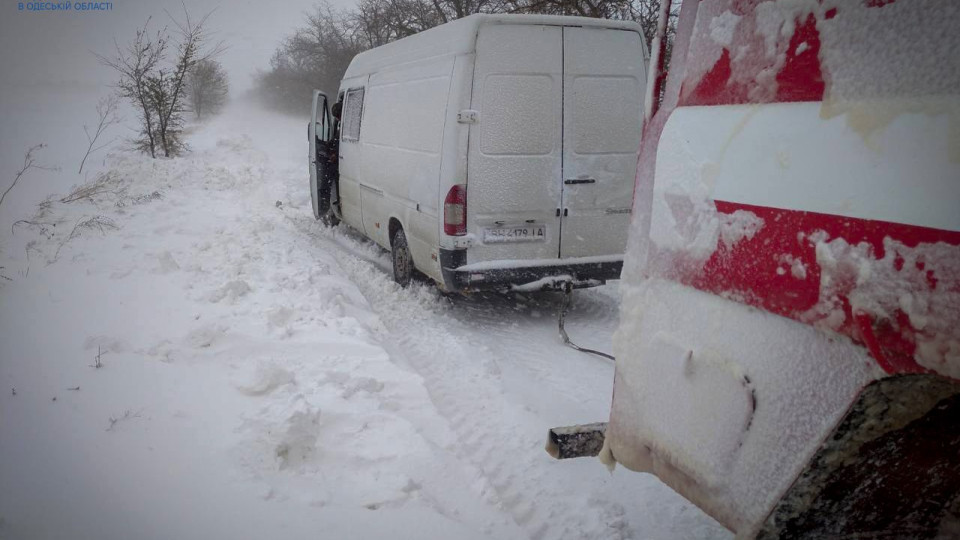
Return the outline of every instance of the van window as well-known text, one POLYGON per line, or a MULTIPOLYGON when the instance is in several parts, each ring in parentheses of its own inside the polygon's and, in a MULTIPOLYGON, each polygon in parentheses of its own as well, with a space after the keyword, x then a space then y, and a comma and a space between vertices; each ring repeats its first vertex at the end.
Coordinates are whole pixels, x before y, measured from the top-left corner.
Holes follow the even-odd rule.
POLYGON ((364 94, 364 88, 351 89, 347 91, 345 103, 342 113, 342 139, 349 141, 357 141, 359 140, 364 94))
POLYGON ((331 137, 330 130, 331 124, 330 113, 327 104, 327 100, 326 96, 322 94, 318 94, 315 106, 316 110, 316 121, 315 130, 316 136, 320 141, 329 142, 331 137))

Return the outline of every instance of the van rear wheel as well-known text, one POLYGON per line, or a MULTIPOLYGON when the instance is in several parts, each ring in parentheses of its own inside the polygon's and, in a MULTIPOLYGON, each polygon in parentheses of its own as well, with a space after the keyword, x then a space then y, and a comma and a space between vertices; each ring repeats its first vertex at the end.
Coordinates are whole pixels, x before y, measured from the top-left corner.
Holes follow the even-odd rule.
POLYGON ((414 269, 412 258, 410 254, 409 247, 403 229, 398 229, 394 235, 392 242, 392 255, 394 279, 400 286, 405 288, 409 285, 414 269))

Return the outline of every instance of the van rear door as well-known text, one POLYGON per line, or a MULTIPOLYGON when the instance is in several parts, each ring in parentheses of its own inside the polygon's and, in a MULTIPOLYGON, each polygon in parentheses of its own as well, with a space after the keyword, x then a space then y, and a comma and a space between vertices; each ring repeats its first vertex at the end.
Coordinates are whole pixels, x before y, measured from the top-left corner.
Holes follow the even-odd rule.
POLYGON ((482 26, 477 37, 475 71, 471 107, 479 112, 478 125, 471 129, 468 157, 467 218, 469 232, 476 235, 478 241, 467 252, 468 264, 490 260, 557 259, 560 247, 560 220, 562 153, 562 27, 552 26, 492 24, 482 26))
POLYGON ((562 258, 623 254, 626 245, 640 137, 643 91, 645 84, 644 60, 640 34, 632 31, 598 28, 564 27, 563 191, 560 254, 562 258))

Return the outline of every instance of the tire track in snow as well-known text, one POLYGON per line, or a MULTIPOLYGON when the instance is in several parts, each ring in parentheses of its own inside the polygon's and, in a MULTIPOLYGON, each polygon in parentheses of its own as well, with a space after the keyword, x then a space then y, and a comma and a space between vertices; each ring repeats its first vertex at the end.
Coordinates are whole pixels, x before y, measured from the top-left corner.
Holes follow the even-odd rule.
MULTIPOLYGON (((510 359, 509 367, 537 380, 541 401, 553 396, 563 396, 568 402, 578 404, 578 409, 598 409, 607 412, 612 388, 613 365, 606 360, 564 347, 559 338, 556 319, 562 296, 558 293, 521 294, 510 296, 492 292, 475 294, 468 297, 450 296, 453 309, 445 310, 443 323, 465 344, 475 351, 483 351, 494 364, 500 359, 510 359), (570 377, 570 370, 576 370, 581 377, 570 377), (476 328, 483 328, 483 334, 477 333, 476 328)), ((600 350, 610 350, 612 334, 619 316, 618 290, 609 288, 576 291, 567 316, 567 330, 576 344, 600 350)), ((340 227, 335 229, 319 228, 315 234, 323 234, 343 250, 381 270, 391 284, 392 267, 388 253, 352 229, 340 227)), ((430 301, 423 306, 436 311, 442 306, 431 282, 426 287, 430 301)), ((571 414, 557 415, 557 422, 571 422, 571 414)), ((584 417, 582 421, 597 421, 599 417, 584 417)), ((315 224, 307 217, 305 227, 311 227, 315 224)))
MULTIPOLYGON (((487 350, 496 358, 511 359, 508 367, 524 371, 537 382, 541 401, 551 400, 551 396, 562 396, 568 402, 577 404, 579 409, 608 411, 609 391, 612 387, 613 365, 606 360, 579 352, 562 345, 558 330, 557 315, 562 299, 561 293, 540 293, 533 295, 506 296, 497 294, 475 295, 481 298, 454 298, 451 326, 467 330, 472 327, 482 327, 486 334, 465 331, 461 334, 476 348, 487 350), (577 372, 579 377, 571 377, 570 372, 577 372), (516 358, 519 351, 523 357, 516 358)), ((600 350, 609 350, 613 329, 616 325, 618 310, 615 297, 596 289, 577 292, 567 316, 567 329, 575 343, 600 350)), ((557 422, 571 422, 569 415, 557 415, 557 422)), ((599 418, 587 418, 583 421, 595 421, 599 418)))
POLYGON ((298 229, 327 247, 376 311, 389 334, 382 341, 387 350, 419 372, 436 407, 448 420, 460 443, 455 452, 483 472, 489 502, 500 505, 532 539, 575 538, 628 538, 623 507, 618 503, 591 495, 596 486, 578 485, 569 468, 558 467, 543 451, 543 433, 533 427, 537 423, 523 411, 511 406, 500 387, 498 364, 486 349, 472 346, 470 342, 451 331, 431 285, 416 285, 408 290, 401 289, 368 257, 345 250, 328 230, 306 216, 288 217, 298 229))

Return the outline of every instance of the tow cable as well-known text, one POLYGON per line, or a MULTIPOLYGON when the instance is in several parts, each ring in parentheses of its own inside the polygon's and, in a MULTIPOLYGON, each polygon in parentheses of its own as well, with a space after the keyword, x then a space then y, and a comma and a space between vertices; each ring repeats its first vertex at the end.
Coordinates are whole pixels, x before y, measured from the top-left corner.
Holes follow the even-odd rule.
POLYGON ((572 281, 566 281, 563 286, 564 294, 559 311, 559 334, 564 344, 578 351, 599 356, 615 361, 614 356, 598 351, 578 346, 569 339, 564 327, 566 312, 572 299, 573 285, 572 281))

